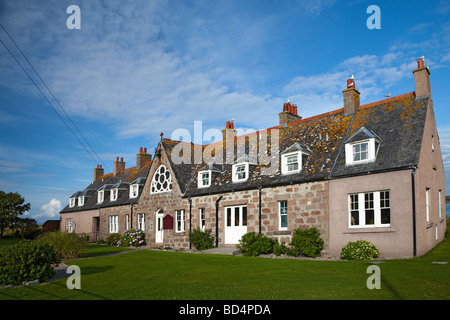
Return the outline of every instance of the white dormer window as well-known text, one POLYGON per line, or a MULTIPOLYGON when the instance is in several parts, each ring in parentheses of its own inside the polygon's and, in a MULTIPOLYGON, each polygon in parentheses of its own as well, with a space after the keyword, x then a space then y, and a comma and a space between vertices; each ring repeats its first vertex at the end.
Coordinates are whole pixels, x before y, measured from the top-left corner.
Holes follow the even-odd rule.
POLYGON ((134 184, 132 185, 131 185, 130 189, 130 193, 129 197, 132 198, 136 198, 138 196, 139 190, 139 186, 138 184, 134 184))
POLYGON ((292 174, 297 173, 301 171, 304 164, 307 160, 308 155, 312 152, 310 150, 308 147, 302 146, 298 143, 296 143, 291 146, 282 152, 281 157, 281 174, 292 174))
POLYGON ((287 174, 296 173, 300 171, 302 167, 302 154, 300 151, 296 151, 296 152, 285 154, 282 155, 282 174, 287 174))
POLYGON ((71 207, 71 208, 75 206, 76 200, 77 199, 73 197, 71 198, 70 199, 69 207, 71 207))
POLYGON ((209 187, 211 184, 211 170, 206 170, 208 171, 200 171, 198 175, 198 188, 209 187))
POLYGON ((346 164, 348 165, 364 163, 375 161, 381 139, 374 133, 368 130, 364 127, 362 127, 349 139, 345 142, 345 150, 346 164))
POLYGON ((98 192, 98 196, 97 203, 103 203, 104 199, 104 190, 102 190, 98 192))
POLYGON ((370 139, 353 143, 348 143, 345 145, 346 161, 346 165, 353 164, 365 163, 375 161, 376 157, 376 152, 379 144, 374 138, 370 138, 370 139))
POLYGON ((116 188, 112 189, 111 188, 110 195, 111 201, 116 201, 118 196, 118 189, 116 188))
POLYGON ((85 197, 84 196, 80 196, 79 198, 78 196, 78 206, 83 206, 84 204, 85 197))
POLYGON ((247 162, 245 163, 237 164, 233 165, 232 170, 232 178, 233 182, 242 182, 247 180, 249 176, 249 163, 247 162))

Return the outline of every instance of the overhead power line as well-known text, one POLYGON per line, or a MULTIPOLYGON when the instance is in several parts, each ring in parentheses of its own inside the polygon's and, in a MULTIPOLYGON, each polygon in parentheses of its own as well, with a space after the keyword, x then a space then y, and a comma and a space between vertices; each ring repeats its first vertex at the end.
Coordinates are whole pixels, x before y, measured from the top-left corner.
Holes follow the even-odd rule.
POLYGON ((47 102, 70 131, 79 143, 96 163, 101 163, 110 172, 109 168, 105 165, 103 161, 90 144, 66 111, 50 89, 34 67, 17 44, 13 38, 2 24, 0 22, 0 25, 10 39, 23 57, 30 66, 39 79, 56 102, 69 120, 72 125, 92 151, 92 154, 89 150, 75 133, 74 131, 64 119, 56 109, 47 97, 39 87, 34 80, 30 75, 12 52, 0 38, 0 41, 9 53, 38 90, 47 102), (93 155, 93 153, 97 158, 96 160, 93 155))

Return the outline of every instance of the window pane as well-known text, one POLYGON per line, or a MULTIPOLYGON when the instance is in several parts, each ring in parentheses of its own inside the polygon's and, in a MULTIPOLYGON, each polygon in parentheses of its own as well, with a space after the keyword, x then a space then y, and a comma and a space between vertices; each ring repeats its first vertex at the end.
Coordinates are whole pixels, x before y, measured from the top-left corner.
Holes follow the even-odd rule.
POLYGON ((247 226, 247 207, 242 207, 242 226, 247 226))
POLYGON ((287 228, 287 215, 283 215, 279 218, 281 218, 280 223, 280 227, 283 228, 287 228))
POLYGON ((381 209, 381 223, 384 224, 390 224, 390 208, 384 208, 386 209, 381 209))
POLYGON ((351 225, 359 225, 359 211, 351 211, 351 225))
POLYGON ((231 225, 231 208, 227 208, 227 226, 230 227, 231 225))
POLYGON ((374 210, 366 210, 365 213, 366 225, 373 225, 374 223, 374 210))
POLYGON ((360 145, 361 147, 361 152, 367 151, 368 149, 368 143, 364 143, 360 145))
POLYGON ((235 226, 239 226, 239 210, 240 208, 238 207, 233 208, 235 209, 235 226))

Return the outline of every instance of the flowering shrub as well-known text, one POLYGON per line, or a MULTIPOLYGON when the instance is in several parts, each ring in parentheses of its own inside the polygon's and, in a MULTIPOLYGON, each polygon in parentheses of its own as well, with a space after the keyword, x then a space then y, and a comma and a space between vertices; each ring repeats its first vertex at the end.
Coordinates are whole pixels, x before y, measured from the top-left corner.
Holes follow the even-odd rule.
POLYGON ((353 260, 371 260, 374 258, 378 257, 380 253, 378 248, 376 246, 365 240, 359 240, 355 242, 350 242, 342 248, 341 255, 342 259, 353 260))
POLYGON ((141 229, 135 228, 133 229, 127 230, 123 232, 120 239, 117 243, 117 246, 127 247, 132 246, 136 247, 146 245, 145 234, 141 229))

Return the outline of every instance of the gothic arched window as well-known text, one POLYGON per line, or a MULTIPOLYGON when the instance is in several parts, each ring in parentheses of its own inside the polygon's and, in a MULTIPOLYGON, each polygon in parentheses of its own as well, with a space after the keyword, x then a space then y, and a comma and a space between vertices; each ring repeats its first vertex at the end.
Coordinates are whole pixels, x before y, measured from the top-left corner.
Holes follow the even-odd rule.
POLYGON ((155 172, 152 179, 151 186, 151 194, 152 194, 171 191, 172 189, 172 184, 170 172, 164 165, 160 165, 156 171, 155 172))

